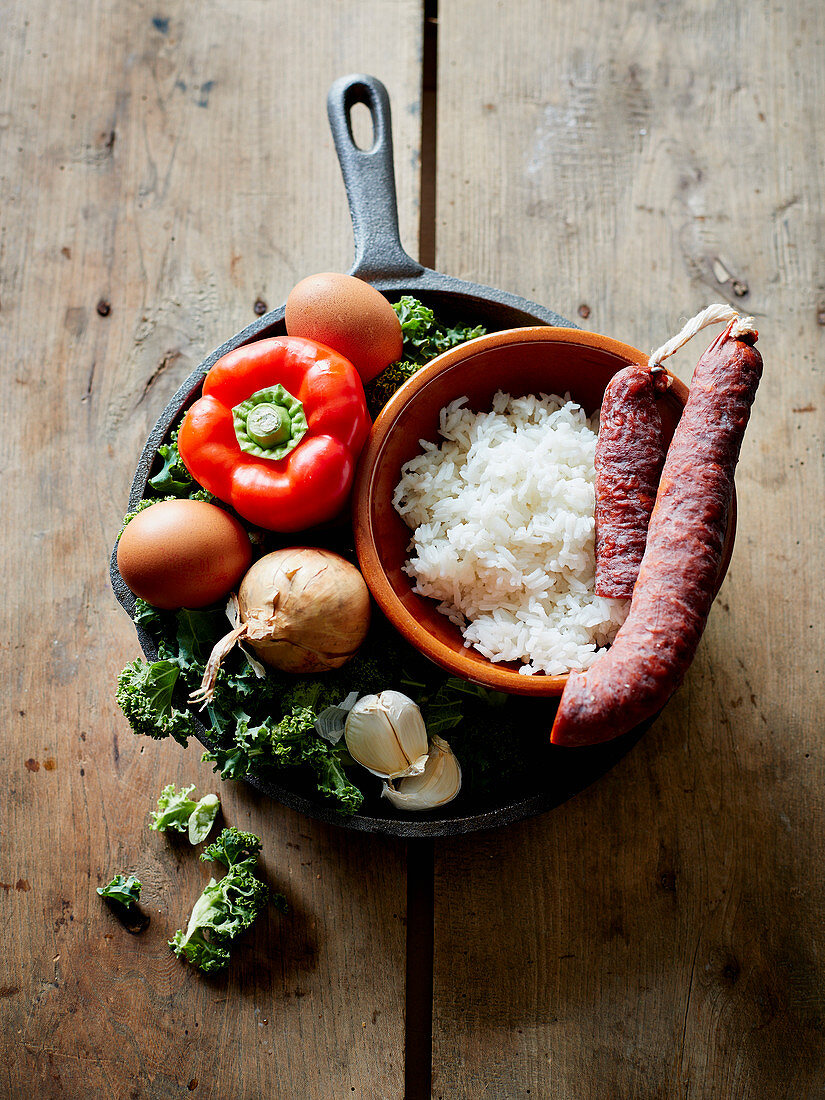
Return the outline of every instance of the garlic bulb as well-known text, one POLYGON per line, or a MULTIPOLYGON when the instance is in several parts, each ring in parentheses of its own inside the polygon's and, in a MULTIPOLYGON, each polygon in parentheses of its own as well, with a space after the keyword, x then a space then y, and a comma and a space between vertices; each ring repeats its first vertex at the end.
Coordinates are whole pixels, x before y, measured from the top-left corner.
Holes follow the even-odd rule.
POLYGON ((429 756, 422 774, 403 779, 396 790, 391 783, 385 783, 382 793, 396 808, 411 811, 430 810, 448 803, 459 793, 461 786, 461 772, 459 764, 448 743, 435 734, 431 739, 429 756))
POLYGON ((367 695, 360 699, 350 711, 345 724, 345 737, 347 748, 353 759, 375 775, 390 779, 420 775, 424 770, 428 754, 426 729, 420 710, 413 700, 398 691, 386 690, 377 695, 367 695))

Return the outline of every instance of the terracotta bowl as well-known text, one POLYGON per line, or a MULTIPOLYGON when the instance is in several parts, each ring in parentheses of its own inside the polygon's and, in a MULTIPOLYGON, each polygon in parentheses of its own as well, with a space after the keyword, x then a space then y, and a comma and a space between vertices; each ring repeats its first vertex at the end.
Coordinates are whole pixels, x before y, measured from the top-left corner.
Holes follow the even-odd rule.
MULTIPOLYGON (((629 364, 647 365, 647 354, 608 337, 574 329, 533 327, 502 331, 470 341, 434 359, 396 392, 377 418, 359 464, 354 493, 354 531, 356 548, 362 572, 379 607, 404 638, 447 672, 498 691, 537 697, 560 696, 567 679, 567 675, 520 675, 516 664, 494 663, 466 645, 459 629, 436 610, 436 601, 413 593, 411 579, 403 572, 412 533, 392 507, 392 496, 403 464, 420 452, 419 439, 438 442, 439 410, 465 394, 473 411, 488 410, 498 389, 518 397, 533 393, 568 394, 591 415, 600 405, 610 376, 629 364)), ((671 374, 671 386, 658 401, 665 435, 669 442, 688 396, 688 387, 671 374)), ((735 498, 732 503, 717 586, 721 585, 732 554, 736 517, 735 498)))

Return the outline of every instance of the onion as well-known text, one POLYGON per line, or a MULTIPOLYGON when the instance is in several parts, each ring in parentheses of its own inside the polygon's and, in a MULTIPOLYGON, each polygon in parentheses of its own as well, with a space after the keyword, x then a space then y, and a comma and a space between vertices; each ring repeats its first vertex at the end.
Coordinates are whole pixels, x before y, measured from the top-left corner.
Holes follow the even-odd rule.
POLYGON ((245 641, 265 664, 283 671, 299 674, 324 672, 341 666, 354 656, 366 637, 370 618, 370 602, 368 589, 358 569, 336 553, 315 548, 295 547, 272 552, 256 561, 245 575, 238 591, 239 625, 215 646, 209 659, 200 689, 189 697, 193 701, 208 703, 212 699, 217 673, 223 658, 238 641, 245 641))

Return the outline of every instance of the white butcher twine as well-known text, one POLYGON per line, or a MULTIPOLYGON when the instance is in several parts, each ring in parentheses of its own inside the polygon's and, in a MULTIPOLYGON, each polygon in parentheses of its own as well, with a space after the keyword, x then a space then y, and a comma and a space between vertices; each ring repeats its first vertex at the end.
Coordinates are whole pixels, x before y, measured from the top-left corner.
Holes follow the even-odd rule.
POLYGON ((671 356, 701 330, 711 325, 734 322, 731 326, 730 333, 735 339, 747 335, 756 335, 756 331, 754 318, 749 316, 740 316, 734 308, 725 303, 717 303, 706 308, 687 322, 679 333, 655 350, 649 357, 648 366, 651 372, 661 370, 661 363, 667 358, 671 356))

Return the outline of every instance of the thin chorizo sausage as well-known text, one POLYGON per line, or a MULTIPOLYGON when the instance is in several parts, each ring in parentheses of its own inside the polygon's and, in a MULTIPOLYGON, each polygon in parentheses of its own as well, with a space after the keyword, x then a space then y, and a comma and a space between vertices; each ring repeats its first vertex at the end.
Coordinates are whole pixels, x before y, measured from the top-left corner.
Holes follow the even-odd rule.
POLYGON ((628 617, 610 648, 584 673, 572 673, 567 680, 550 738, 559 745, 589 745, 617 737, 658 712, 682 681, 695 654, 714 596, 740 447, 762 371, 762 358, 754 346, 756 332, 731 333, 732 324, 703 354, 694 372, 689 397, 667 454, 648 531, 647 543, 628 617))
POLYGON ((659 478, 665 456, 661 420, 656 403, 656 387, 651 373, 640 365, 630 365, 613 376, 607 386, 602 403, 595 457, 595 548, 596 566, 595 593, 600 596, 626 599, 631 597, 645 548, 649 521, 655 502, 659 478))

